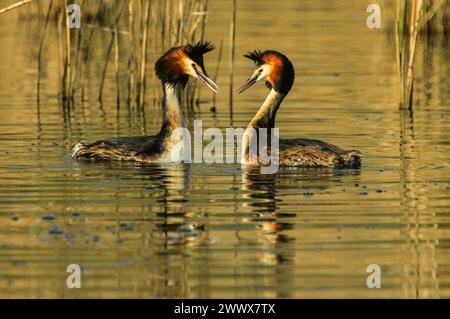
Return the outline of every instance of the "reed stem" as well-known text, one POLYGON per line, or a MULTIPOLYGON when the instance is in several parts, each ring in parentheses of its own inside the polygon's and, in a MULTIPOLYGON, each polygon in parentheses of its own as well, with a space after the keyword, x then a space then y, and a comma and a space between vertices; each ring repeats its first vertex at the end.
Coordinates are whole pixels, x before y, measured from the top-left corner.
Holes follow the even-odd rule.
POLYGON ((141 56, 140 74, 139 91, 139 105, 142 109, 145 99, 145 90, 146 68, 147 46, 148 41, 149 25, 150 5, 150 1, 146 1, 144 12, 143 35, 142 41, 141 56))
POLYGON ((65 24, 66 28, 65 33, 66 46, 65 75, 65 82, 66 80, 65 90, 63 98, 69 98, 71 94, 72 90, 72 74, 71 47, 71 40, 70 29, 68 25, 69 19, 69 14, 67 9, 68 5, 68 0, 64 0, 64 6, 62 9, 65 13, 66 22, 65 24))
POLYGON ((102 76, 100 84, 98 99, 99 102, 102 102, 103 98, 103 93, 104 85, 106 77, 108 64, 111 53, 114 43, 115 33, 112 33, 112 36, 110 42, 108 46, 105 62, 105 64, 103 69, 102 76))
POLYGON ((408 59, 406 79, 404 95, 403 102, 404 102, 402 106, 405 107, 412 108, 412 98, 413 92, 414 74, 413 69, 415 53, 416 46, 418 34, 420 15, 422 8, 423 3, 422 0, 411 0, 410 7, 410 17, 409 24, 410 22, 409 34, 408 59))
MULTIPOLYGON (((117 108, 121 107, 120 106, 120 53, 119 34, 118 30, 118 26, 123 7, 124 6, 121 6, 118 13, 114 26, 114 35, 115 33, 114 40, 114 59, 116 83, 116 100, 117 108)), ((117 3, 115 0, 114 5, 115 11, 117 11, 117 3)))
POLYGON ((230 79, 229 98, 229 102, 230 120, 233 121, 233 106, 234 88, 233 84, 234 80, 234 74, 235 52, 235 44, 236 22, 236 15, 237 5, 236 0, 233 0, 232 5, 232 16, 230 30, 230 58, 229 62, 230 70, 230 79))
POLYGON ((26 4, 30 3, 33 0, 22 0, 24 1, 20 1, 2 9, 0 9, 0 14, 4 13, 13 9, 17 8, 26 4))
POLYGON ((52 9, 53 5, 53 1, 50 1, 48 6, 47 13, 44 25, 44 31, 41 35, 41 37, 39 45, 39 49, 37 58, 38 62, 38 70, 37 89, 37 101, 39 104, 40 100, 40 95, 41 79, 42 59, 43 46, 45 37, 47 33, 48 26, 50 17, 50 13, 52 9))
MULTIPOLYGON (((224 40, 222 39, 220 43, 218 55, 216 67, 213 77, 213 79, 216 83, 219 74, 222 57, 223 49, 223 44, 224 40)), ((213 92, 213 106, 215 109, 216 101, 216 94, 217 93, 213 92)))
POLYGON ((129 27, 128 25, 129 31, 129 42, 130 54, 128 62, 128 67, 129 71, 128 76, 128 105, 130 105, 133 97, 135 96, 135 70, 134 39, 134 0, 129 0, 129 27))

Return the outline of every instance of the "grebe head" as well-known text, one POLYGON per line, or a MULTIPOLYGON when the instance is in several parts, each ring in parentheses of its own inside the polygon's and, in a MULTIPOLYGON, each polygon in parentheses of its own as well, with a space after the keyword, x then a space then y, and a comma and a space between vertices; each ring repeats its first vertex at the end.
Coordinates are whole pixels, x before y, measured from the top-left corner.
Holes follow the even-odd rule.
POLYGON ((162 56, 158 60, 155 64, 155 70, 157 75, 162 81, 173 85, 178 84, 185 86, 187 83, 189 76, 200 79, 203 82, 213 91, 217 92, 219 88, 207 75, 203 61, 203 54, 211 51, 215 48, 214 45, 208 42, 199 42, 195 44, 189 44, 173 48, 169 50, 162 56))
POLYGON ((243 56, 255 62, 256 68, 247 81, 244 82, 237 92, 241 93, 260 80, 265 80, 267 87, 280 93, 287 94, 291 88, 293 84, 295 76, 294 68, 290 60, 285 55, 273 50, 268 50, 263 52, 254 50, 243 56))

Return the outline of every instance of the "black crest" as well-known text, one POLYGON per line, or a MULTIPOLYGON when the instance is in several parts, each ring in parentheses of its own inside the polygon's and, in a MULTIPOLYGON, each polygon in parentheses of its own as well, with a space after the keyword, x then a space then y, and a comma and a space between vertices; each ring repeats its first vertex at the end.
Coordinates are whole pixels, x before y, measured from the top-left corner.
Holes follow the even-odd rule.
POLYGON ((188 56, 195 61, 197 57, 198 58, 202 57, 204 54, 209 52, 215 49, 215 47, 212 43, 208 42, 199 42, 195 44, 189 44, 183 47, 183 50, 187 56, 188 56))
POLYGON ((185 46, 183 46, 183 52, 201 67, 203 73, 207 74, 207 73, 204 66, 203 57, 204 54, 209 52, 215 49, 215 47, 212 43, 208 42, 199 42, 195 44, 189 44, 185 46))
POLYGON ((264 64, 263 58, 264 52, 259 51, 256 50, 249 52, 243 56, 251 60, 256 64, 254 65, 260 65, 264 64))
POLYGON ((187 56, 197 63, 201 67, 203 72, 206 74, 203 62, 203 54, 211 51, 215 48, 213 44, 209 42, 199 42, 195 44, 189 44, 173 48, 169 50, 162 56, 158 60, 155 64, 155 70, 158 77, 165 83, 186 85, 189 77, 183 71, 179 62, 183 55, 187 56))
MULTIPOLYGON (((244 55, 247 58, 251 60, 258 66, 265 64, 269 60, 275 58, 279 61, 279 69, 275 71, 278 72, 277 80, 273 84, 273 88, 278 92, 287 94, 291 88, 293 84, 295 77, 295 73, 294 68, 292 63, 286 56, 279 52, 274 50, 260 51, 255 50, 244 55)), ((268 88, 272 88, 272 84, 267 80, 266 84, 268 88)))

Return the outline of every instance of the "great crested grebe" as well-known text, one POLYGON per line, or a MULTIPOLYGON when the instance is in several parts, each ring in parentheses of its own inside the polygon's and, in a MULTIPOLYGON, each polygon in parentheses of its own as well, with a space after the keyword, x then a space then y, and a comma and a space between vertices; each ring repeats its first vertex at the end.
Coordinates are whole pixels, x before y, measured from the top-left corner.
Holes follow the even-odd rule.
POLYGON ((180 151, 175 146, 183 137, 178 134, 173 134, 176 129, 185 127, 181 104, 181 91, 187 83, 189 76, 200 79, 212 90, 217 92, 219 88, 207 75, 203 61, 203 54, 214 50, 214 45, 208 42, 200 42, 196 44, 190 44, 172 48, 159 58, 155 64, 155 71, 163 86, 164 96, 163 108, 164 112, 163 123, 159 133, 153 136, 120 137, 97 141, 91 144, 77 143, 72 148, 72 158, 77 159, 107 160, 147 162, 170 162, 177 161, 178 155, 173 153, 180 151))
MULTIPOLYGON (((254 159, 249 156, 249 141, 252 131, 260 128, 271 129, 275 127, 275 121, 276 113, 282 102, 289 92, 293 84, 295 76, 294 68, 290 60, 284 55, 276 51, 269 50, 264 52, 258 51, 250 52, 243 56, 255 62, 256 69, 247 81, 238 89, 238 93, 241 93, 260 80, 265 80, 266 84, 270 91, 264 102, 257 113, 250 122, 244 134, 244 140, 242 144, 242 162, 249 164, 260 164, 259 158, 254 159)), ((292 139, 279 139, 279 165, 290 167, 323 167, 346 168, 357 168, 361 166, 361 153, 356 150, 344 150, 338 147, 319 140, 300 138, 292 139)))

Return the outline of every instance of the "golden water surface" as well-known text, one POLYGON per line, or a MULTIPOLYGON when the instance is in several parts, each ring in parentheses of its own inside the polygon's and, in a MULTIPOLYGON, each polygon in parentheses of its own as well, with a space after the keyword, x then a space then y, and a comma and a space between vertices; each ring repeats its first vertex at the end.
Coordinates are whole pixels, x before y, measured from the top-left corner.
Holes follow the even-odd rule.
MULTIPOLYGON (((393 29, 386 24, 380 29, 366 28, 366 1, 237 1, 235 88, 246 79, 252 70, 251 62, 241 57, 246 51, 256 49, 276 49, 287 55, 295 65, 296 79, 292 90, 278 112, 277 123, 282 137, 308 137, 322 139, 346 149, 359 149, 364 155, 362 168, 358 170, 283 170, 274 175, 264 175, 237 165, 222 164, 166 165, 142 167, 123 164, 80 163, 71 159, 69 151, 73 143, 110 137, 157 133, 161 122, 161 107, 153 98, 154 90, 149 90, 144 112, 126 108, 124 101, 117 108, 112 56, 102 104, 96 100, 110 34, 102 29, 95 33, 96 49, 89 65, 85 101, 77 98, 70 112, 58 100, 58 43, 49 38, 44 57, 40 104, 36 102, 37 56, 40 33, 31 19, 18 19, 20 9, 0 15, 0 298, 105 298, 298 298, 311 297, 377 298, 384 297, 417 298, 450 297, 450 135, 448 39, 438 35, 418 42, 413 112, 399 110, 399 85, 393 29), (77 263, 82 268, 81 289, 68 289, 66 266, 77 263), (381 268, 381 289, 368 289, 366 267, 377 263, 381 268)), ((229 107, 229 40, 231 1, 209 0, 206 39, 219 45, 223 39, 223 56, 217 81, 221 89, 212 112, 212 95, 203 88, 201 103, 186 115, 190 126, 195 118, 203 120, 203 127, 245 127, 267 94, 263 83, 234 98, 233 115, 229 107)), ((205 65, 211 74, 217 66, 219 49, 205 56, 205 65)), ((126 79, 127 63, 121 62, 121 73, 126 79)), ((147 65, 150 70, 157 56, 151 56, 147 65)), ((1 8, 12 1, 0 1, 1 8)))

